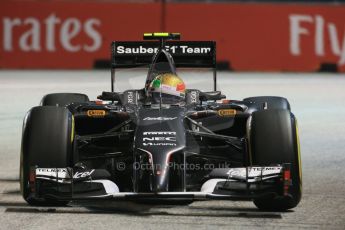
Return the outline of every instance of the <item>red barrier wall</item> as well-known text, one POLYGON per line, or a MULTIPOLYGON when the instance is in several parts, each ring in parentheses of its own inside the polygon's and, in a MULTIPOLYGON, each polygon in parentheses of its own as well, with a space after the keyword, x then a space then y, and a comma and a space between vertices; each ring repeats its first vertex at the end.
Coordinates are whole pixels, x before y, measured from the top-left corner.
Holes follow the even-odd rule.
POLYGON ((234 70, 257 70, 264 71, 268 70, 279 71, 315 71, 319 69, 321 63, 331 63, 338 64, 339 68, 344 72, 345 60, 345 6, 325 5, 259 4, 169 4, 167 14, 167 28, 172 31, 179 31, 183 34, 185 39, 193 39, 197 38, 217 40, 218 60, 229 60, 234 70))
POLYGON ((77 69, 92 68, 95 60, 110 58, 110 44, 112 40, 134 40, 141 39, 143 33, 149 31, 158 31, 160 28, 160 4, 156 3, 144 4, 137 3, 81 2, 9 2, 0 4, 1 25, 0 30, 0 42, 1 46, 0 53, 0 67, 5 68, 70 68, 77 69))
MULTIPOLYGON (((181 32, 184 40, 217 40, 218 61, 228 61, 234 70, 247 71, 317 71, 322 63, 329 63, 336 64, 339 70, 345 73, 345 6, 337 5, 247 4, 233 4, 167 3, 165 14, 165 31, 181 32)), ((158 3, 146 3, 74 2, 15 2, 0 2, 0 68, 70 68, 77 69, 92 68, 95 60, 109 58, 109 45, 112 40, 140 40, 143 32, 161 31, 162 6, 158 3)))

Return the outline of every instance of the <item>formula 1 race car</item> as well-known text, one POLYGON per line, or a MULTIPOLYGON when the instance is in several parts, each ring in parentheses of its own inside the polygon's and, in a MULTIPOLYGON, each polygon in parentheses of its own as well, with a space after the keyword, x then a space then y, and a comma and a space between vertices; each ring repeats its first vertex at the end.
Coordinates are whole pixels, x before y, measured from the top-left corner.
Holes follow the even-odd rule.
POLYGON ((111 91, 102 93, 96 101, 90 101, 87 95, 74 93, 55 93, 44 96, 40 106, 34 107, 29 111, 24 120, 22 139, 20 170, 20 181, 22 197, 31 205, 65 205, 71 201, 80 201, 96 202, 103 200, 157 203, 188 204, 194 201, 209 200, 253 200, 255 205, 261 210, 285 210, 293 208, 300 202, 302 189, 301 166, 297 122, 295 116, 291 113, 289 103, 286 98, 269 96, 253 97, 237 100, 229 100, 217 89, 216 78, 216 43, 212 41, 179 41, 180 35, 176 33, 146 33, 143 41, 117 41, 112 43, 111 78, 111 91), (195 89, 186 89, 183 81, 176 73, 176 67, 191 68, 208 68, 213 70, 214 91, 206 92, 195 89), (114 92, 115 70, 119 68, 128 68, 145 65, 149 67, 144 88, 114 92))

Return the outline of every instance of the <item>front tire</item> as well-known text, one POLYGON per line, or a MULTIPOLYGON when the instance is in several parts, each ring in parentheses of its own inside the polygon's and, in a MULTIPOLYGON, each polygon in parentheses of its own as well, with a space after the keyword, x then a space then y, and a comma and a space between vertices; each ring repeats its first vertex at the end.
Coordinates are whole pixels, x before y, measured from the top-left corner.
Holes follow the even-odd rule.
POLYGON ((48 94, 43 97, 40 104, 43 106, 57 106, 64 107, 72 103, 80 102, 79 103, 89 102, 89 100, 88 96, 84 94, 72 93, 54 93, 52 94, 48 94))
POLYGON ((274 96, 261 96, 259 97, 251 97, 243 99, 243 100, 251 111, 260 111, 266 109, 266 110, 279 109, 291 110, 290 104, 286 98, 274 96), (267 108, 263 108, 266 106, 267 106, 267 108))
POLYGON ((267 166, 276 164, 289 163, 291 164, 291 172, 292 186, 289 191, 291 197, 264 197, 255 199, 254 203, 260 210, 267 210, 282 211, 296 207, 299 202, 300 202, 302 190, 301 165, 299 147, 298 130, 295 117, 287 110, 264 110, 262 111, 254 112, 252 115, 250 128, 250 145, 252 165, 267 166))
POLYGON ((25 118, 23 127, 21 153, 20 170, 20 179, 21 193, 24 199, 29 205, 49 206, 64 205, 68 203, 64 201, 36 199, 30 189, 29 184, 30 168, 36 166, 44 168, 64 168, 72 166, 72 144, 74 136, 74 121, 71 113, 66 108, 49 106, 39 106, 31 109, 25 118))

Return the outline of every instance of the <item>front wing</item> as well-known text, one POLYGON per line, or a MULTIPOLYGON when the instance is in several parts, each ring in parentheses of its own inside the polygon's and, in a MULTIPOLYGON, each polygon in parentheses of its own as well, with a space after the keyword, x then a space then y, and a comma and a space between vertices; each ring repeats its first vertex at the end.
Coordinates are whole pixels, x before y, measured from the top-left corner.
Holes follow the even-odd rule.
POLYGON ((289 193, 292 183, 290 176, 290 163, 276 166, 259 167, 225 168, 220 171, 210 174, 210 178, 206 180, 199 191, 160 192, 156 193, 148 193, 122 192, 115 183, 108 179, 109 175, 106 170, 91 169, 91 170, 76 171, 71 168, 32 168, 30 178, 30 188, 35 199, 78 200, 105 200, 134 201, 162 199, 183 200, 193 200, 197 201, 204 200, 250 200, 264 196, 289 197, 289 193))

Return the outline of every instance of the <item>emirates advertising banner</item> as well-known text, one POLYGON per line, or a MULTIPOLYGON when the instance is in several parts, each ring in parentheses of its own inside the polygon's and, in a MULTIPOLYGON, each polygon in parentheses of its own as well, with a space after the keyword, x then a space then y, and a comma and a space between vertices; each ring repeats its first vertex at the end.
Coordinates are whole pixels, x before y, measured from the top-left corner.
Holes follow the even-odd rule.
POLYGON ((115 40, 126 41, 141 41, 143 32, 155 32, 163 30, 170 32, 180 32, 183 40, 213 40, 217 42, 217 56, 218 60, 229 64, 230 68, 236 71, 291 71, 314 72, 320 70, 322 66, 329 65, 338 72, 345 72, 345 5, 323 5, 256 3, 251 4, 227 3, 176 3, 168 2, 164 7, 158 2, 129 3, 104 1, 100 2, 88 1, 51 1, 47 2, 37 1, 1 1, 0 6, 0 68, 5 69, 90 69, 94 67, 96 62, 110 59, 110 42, 115 40))

